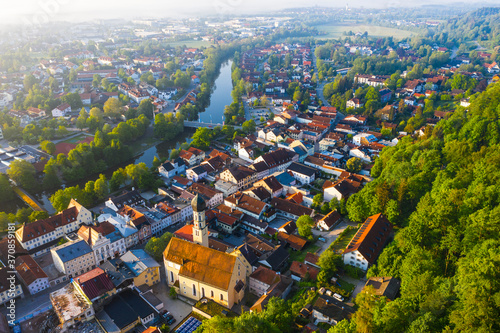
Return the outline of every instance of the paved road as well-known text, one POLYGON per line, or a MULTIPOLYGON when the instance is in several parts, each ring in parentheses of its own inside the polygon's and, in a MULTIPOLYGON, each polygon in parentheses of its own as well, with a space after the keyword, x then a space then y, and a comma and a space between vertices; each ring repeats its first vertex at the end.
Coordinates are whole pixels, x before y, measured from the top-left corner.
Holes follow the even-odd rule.
MULTIPOLYGON (((317 86, 316 90, 318 98, 321 100, 324 106, 331 106, 329 102, 324 98, 323 92, 323 88, 324 86, 327 82, 326 81, 324 82, 317 83, 317 86)), ((317 60, 314 51, 315 51, 313 48, 312 52, 313 56, 312 55, 312 59, 314 70, 315 75, 316 73, 316 77, 318 77, 317 60)))
POLYGON ((317 254, 320 255, 327 249, 328 249, 332 242, 336 240, 339 234, 345 229, 346 229, 349 224, 345 221, 342 221, 339 225, 332 230, 327 232, 314 229, 312 231, 314 236, 324 237, 326 241, 327 242, 323 243, 319 241, 315 245, 321 244, 321 248, 318 250, 317 254))

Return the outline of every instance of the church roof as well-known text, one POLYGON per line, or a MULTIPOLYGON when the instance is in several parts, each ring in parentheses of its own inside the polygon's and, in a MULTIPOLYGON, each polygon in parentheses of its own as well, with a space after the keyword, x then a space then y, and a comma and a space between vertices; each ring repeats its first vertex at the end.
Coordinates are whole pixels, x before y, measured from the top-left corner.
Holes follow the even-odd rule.
POLYGON ((228 290, 235 265, 236 257, 231 255, 174 237, 171 240, 164 253, 165 260, 173 262, 181 265, 179 275, 213 286, 222 290, 228 290))
POLYGON ((193 211, 198 212, 205 211, 206 209, 206 203, 204 199, 198 194, 196 194, 191 203, 193 211))

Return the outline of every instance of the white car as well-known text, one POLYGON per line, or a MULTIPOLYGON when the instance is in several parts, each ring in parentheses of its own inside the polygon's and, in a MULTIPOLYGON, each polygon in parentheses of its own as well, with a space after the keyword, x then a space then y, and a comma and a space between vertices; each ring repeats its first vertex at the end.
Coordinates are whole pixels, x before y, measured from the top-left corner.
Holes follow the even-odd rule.
POLYGON ((334 293, 332 296, 338 300, 343 302, 344 301, 344 297, 337 293, 334 293))

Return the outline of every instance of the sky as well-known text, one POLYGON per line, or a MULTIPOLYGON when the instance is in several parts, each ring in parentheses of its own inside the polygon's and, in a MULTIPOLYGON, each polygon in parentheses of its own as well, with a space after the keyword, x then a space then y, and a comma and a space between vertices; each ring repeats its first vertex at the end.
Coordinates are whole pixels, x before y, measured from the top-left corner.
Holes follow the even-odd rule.
MULTIPOLYGON (((0 14, 0 23, 7 24, 16 24, 43 23, 47 21, 82 21, 94 19, 108 19, 121 18, 128 19, 149 17, 153 18, 162 17, 185 17, 202 15, 241 14, 267 13, 271 11, 285 8, 313 6, 344 7, 348 3, 351 8, 364 6, 372 8, 397 7, 405 7, 416 3, 405 0, 356 0, 350 1, 326 0, 193 0, 62 0, 2 0, 3 4, 0 14)), ((442 4, 456 2, 456 0, 420 0, 417 5, 436 3, 442 4)), ((466 3, 477 3, 481 0, 470 0, 466 3)))

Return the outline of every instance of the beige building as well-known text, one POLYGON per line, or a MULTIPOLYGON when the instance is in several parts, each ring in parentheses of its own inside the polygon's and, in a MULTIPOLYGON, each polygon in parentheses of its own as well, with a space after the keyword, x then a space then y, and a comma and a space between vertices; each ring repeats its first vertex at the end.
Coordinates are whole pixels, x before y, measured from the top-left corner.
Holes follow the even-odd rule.
POLYGON ((92 221, 92 213, 72 198, 67 209, 64 210, 58 214, 46 219, 40 220, 24 225, 16 231, 16 238, 24 249, 34 252, 34 257, 50 251, 51 248, 57 246, 57 240, 71 232, 77 231, 81 224, 90 224, 92 221))
POLYGON ((89 245, 84 240, 78 240, 69 242, 52 249, 51 252, 54 264, 57 270, 66 275, 69 279, 94 269, 96 266, 94 253, 89 245))
POLYGON ((205 220, 206 204, 202 198, 197 195, 192 202, 192 206, 194 214, 193 237, 193 243, 177 238, 172 238, 164 253, 164 261, 167 280, 168 285, 174 287, 180 295, 196 300, 206 297, 213 300, 222 305, 230 308, 242 300, 247 283, 248 277, 252 270, 250 265, 240 252, 235 251, 230 254, 208 248, 208 232, 205 220))

